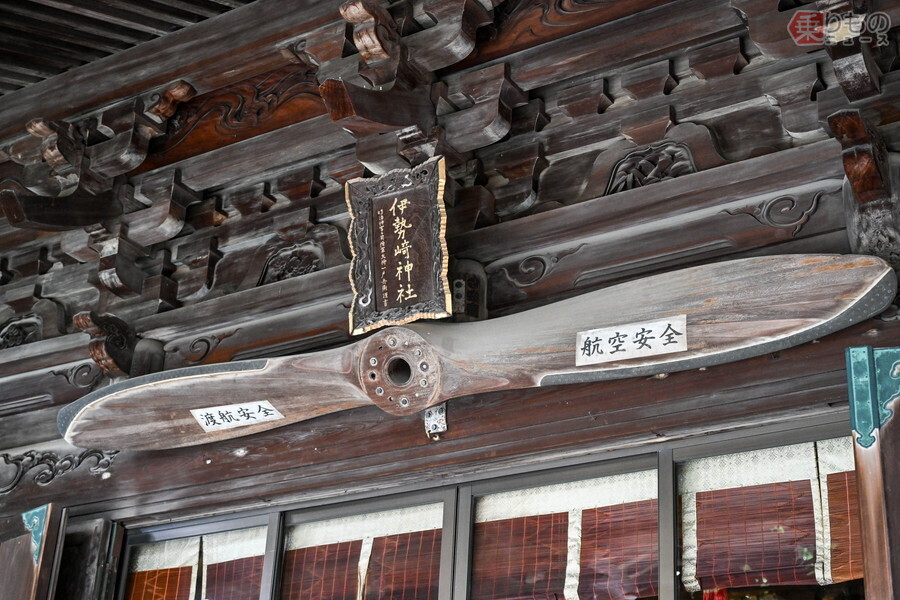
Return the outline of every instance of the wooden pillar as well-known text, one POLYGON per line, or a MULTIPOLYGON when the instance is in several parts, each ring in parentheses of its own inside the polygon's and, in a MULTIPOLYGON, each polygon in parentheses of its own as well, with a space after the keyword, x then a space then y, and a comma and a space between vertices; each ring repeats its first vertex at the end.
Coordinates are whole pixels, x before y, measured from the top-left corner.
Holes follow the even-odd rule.
POLYGON ((900 554, 890 549, 900 547, 900 505, 894 496, 900 492, 900 421, 894 417, 900 405, 900 348, 874 349, 867 347, 855 347, 847 349, 849 395, 858 486, 863 545, 865 588, 867 598, 897 598, 895 592, 900 592, 900 554))

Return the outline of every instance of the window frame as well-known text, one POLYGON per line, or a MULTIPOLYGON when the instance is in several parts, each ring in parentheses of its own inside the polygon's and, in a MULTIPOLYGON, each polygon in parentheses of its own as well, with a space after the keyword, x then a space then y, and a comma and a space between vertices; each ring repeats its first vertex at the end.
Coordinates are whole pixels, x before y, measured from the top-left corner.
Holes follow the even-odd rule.
POLYGON ((469 596, 475 504, 479 497, 495 493, 656 468, 658 482, 659 600, 680 600, 678 504, 677 475, 680 464, 695 459, 851 435, 846 410, 798 421, 765 426, 743 427, 738 424, 730 431, 677 439, 664 439, 655 444, 599 451, 547 462, 539 466, 522 466, 485 471, 472 475, 433 480, 380 493, 375 491, 344 498, 299 502, 233 514, 213 515, 196 519, 143 526, 126 530, 116 589, 116 599, 124 599, 131 551, 136 545, 252 527, 267 526, 267 535, 260 600, 278 600, 285 531, 287 527, 308 522, 439 502, 443 502, 443 521, 438 600, 463 600, 469 596))

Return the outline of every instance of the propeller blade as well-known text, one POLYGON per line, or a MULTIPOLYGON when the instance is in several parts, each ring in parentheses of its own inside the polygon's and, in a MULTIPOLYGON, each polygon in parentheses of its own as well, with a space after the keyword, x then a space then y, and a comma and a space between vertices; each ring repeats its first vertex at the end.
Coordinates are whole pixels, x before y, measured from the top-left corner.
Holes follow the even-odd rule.
POLYGON ((371 400, 360 390, 355 362, 355 343, 345 347, 302 355, 189 367, 137 377, 112 384, 89 394, 62 409, 56 421, 64 438, 75 446, 110 449, 161 449, 193 445, 242 436, 341 410, 373 404, 371 400), (231 427, 204 431, 205 414, 212 415, 208 422, 231 427), (269 420, 276 414, 268 414, 270 407, 283 418, 269 420), (238 414, 238 409, 228 409, 236 405, 244 406, 244 414, 238 414))
POLYGON ((295 356, 180 369, 127 380, 89 394, 61 411, 58 422, 65 439, 78 446, 124 449, 158 449, 194 445, 246 435, 341 410, 373 404, 392 414, 410 415, 451 398, 485 392, 667 373, 724 363, 772 352, 816 339, 882 312, 894 299, 897 285, 893 270, 882 260, 867 256, 789 255, 746 259, 701 266, 632 281, 509 316, 473 323, 418 322, 404 327, 387 328, 342 348, 295 356), (267 402, 284 418, 259 422, 255 418, 207 432, 194 411, 210 411, 242 403, 267 402), (627 354, 614 337, 628 330, 633 353, 627 354), (673 334, 650 328, 651 323, 674 323, 673 334), (606 362, 576 366, 577 354, 606 362), (587 347, 577 334, 598 330, 587 347), (648 331, 641 343, 635 330, 648 331))

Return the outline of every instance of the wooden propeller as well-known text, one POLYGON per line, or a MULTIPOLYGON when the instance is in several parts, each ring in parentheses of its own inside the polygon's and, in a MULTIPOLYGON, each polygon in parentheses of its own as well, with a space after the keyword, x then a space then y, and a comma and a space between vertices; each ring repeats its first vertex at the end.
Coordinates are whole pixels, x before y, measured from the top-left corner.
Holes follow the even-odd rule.
POLYGON ((869 256, 789 255, 746 259, 696 267, 629 282, 513 315, 474 323, 421 322, 402 327, 390 327, 344 347, 301 355, 186 368, 124 380, 90 394, 60 411, 58 425, 67 442, 83 447, 142 450, 181 447, 243 436, 338 411, 373 404, 394 415, 410 415, 451 398, 493 391, 650 375, 710 366, 776 351, 824 336, 882 312, 896 297, 896 276, 885 262, 869 256), (576 367, 577 332, 678 318, 685 314, 687 350, 576 367), (245 412, 246 421, 227 429, 206 432, 191 410, 198 410, 267 401, 283 418, 264 422, 245 412))

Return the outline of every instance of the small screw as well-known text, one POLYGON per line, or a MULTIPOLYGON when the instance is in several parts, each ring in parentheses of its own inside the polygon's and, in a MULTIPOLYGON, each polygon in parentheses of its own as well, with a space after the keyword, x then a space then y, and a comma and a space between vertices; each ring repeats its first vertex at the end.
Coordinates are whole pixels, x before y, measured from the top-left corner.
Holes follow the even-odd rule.
POLYGON ((415 352, 415 356, 420 357, 418 356, 422 356, 422 350, 420 349, 416 349, 415 352))
POLYGON ((392 337, 388 339, 388 345, 391 347, 395 347, 397 344, 397 340, 394 338, 392 337))
POLYGON ((444 413, 444 408, 442 407, 438 409, 438 413, 439 415, 443 415, 444 413))
POLYGON ((371 357, 369 360, 369 364, 372 366, 376 366, 378 363, 378 361, 376 357, 371 357))
POLYGON ((432 411, 430 410, 428 410, 425 414, 426 417, 428 418, 432 417, 432 411))
POLYGON ((424 372, 428 371, 429 367, 428 363, 423 361, 424 362, 421 362, 419 366, 420 370, 424 372))
POLYGON ((381 387, 376 387, 375 389, 375 393, 380 396, 384 394, 384 389, 381 387))
POLYGON ((432 431, 436 431, 438 427, 437 424, 432 424, 431 427, 432 431))
POLYGON ((427 380, 423 378, 423 379, 420 380, 420 386, 424 388, 428 386, 428 384, 427 380))
POLYGON ((409 401, 407 397, 401 397, 400 401, 400 405, 404 407, 408 406, 409 405, 409 401))

